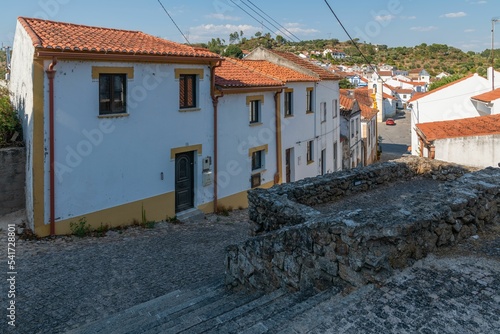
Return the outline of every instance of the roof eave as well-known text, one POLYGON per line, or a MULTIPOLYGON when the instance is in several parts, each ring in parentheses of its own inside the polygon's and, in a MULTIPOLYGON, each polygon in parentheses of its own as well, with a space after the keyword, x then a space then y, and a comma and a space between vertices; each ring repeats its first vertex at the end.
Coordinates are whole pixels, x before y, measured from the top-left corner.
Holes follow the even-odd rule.
POLYGON ((148 62, 171 63, 194 63, 207 64, 224 60, 220 57, 202 56, 181 56, 161 55, 139 54, 110 53, 94 52, 88 52, 56 51, 43 49, 36 52, 36 57, 41 58, 51 58, 55 57, 61 60, 85 60, 108 61, 131 61, 148 62))

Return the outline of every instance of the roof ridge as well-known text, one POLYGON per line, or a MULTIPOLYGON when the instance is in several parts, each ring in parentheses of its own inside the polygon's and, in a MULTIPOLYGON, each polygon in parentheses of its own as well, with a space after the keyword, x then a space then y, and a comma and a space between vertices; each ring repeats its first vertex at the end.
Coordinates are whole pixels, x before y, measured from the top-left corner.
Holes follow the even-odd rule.
POLYGON ((17 19, 32 20, 40 22, 47 22, 56 24, 60 24, 70 26, 89 28, 105 30, 121 31, 122 32, 141 33, 147 35, 149 35, 141 31, 137 30, 122 29, 106 27, 94 26, 90 25, 67 22, 51 20, 37 18, 23 17, 22 16, 17 19))
POLYGON ((31 26, 27 21, 25 17, 18 17, 18 21, 22 24, 23 27, 26 31, 30 37, 34 46, 40 45, 39 46, 43 45, 42 44, 42 41, 40 36, 35 32, 31 26))
POLYGON ((416 95, 411 99, 407 102, 412 102, 417 100, 423 97, 429 96, 436 92, 452 86, 461 82, 465 80, 473 77, 477 75, 479 77, 478 73, 473 73, 451 82, 447 84, 427 92, 416 95))

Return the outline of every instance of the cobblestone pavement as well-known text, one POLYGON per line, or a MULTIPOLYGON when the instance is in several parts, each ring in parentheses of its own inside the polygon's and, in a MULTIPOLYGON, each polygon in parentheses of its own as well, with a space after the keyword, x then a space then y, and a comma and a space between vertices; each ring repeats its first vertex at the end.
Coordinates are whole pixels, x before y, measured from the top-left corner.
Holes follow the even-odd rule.
MULTIPOLYGON (((5 320, 0 326, 0 333, 61 333, 107 316, 175 290, 222 280, 224 272, 223 263, 225 246, 246 239, 248 230, 247 210, 233 212, 227 217, 211 215, 199 222, 182 224, 160 223, 153 229, 132 228, 122 231, 110 231, 106 237, 92 238, 61 237, 34 241, 18 240, 17 245, 16 311, 16 329, 8 328, 5 320)), ((323 308, 312 309, 313 314, 302 324, 299 317, 291 323, 290 333, 423 333, 496 333, 500 333, 500 225, 491 229, 452 248, 446 248, 395 275, 380 287, 366 286, 366 293, 354 294, 352 299, 348 297, 341 302, 325 303, 323 308)), ((7 284, 0 284, 1 303, 5 301, 7 284)), ((0 263, 5 263, 5 252, 1 252, 0 263)), ((2 243, 6 242, 3 231, 2 243)))
MULTIPOLYGON (((363 287, 339 303, 325 303, 322 307, 311 310, 319 321, 313 327, 306 321, 296 320, 297 325, 292 327, 289 333, 381 334, 414 334, 464 334, 468 333, 485 334, 500 334, 500 225, 489 227, 479 234, 452 247, 445 247, 390 277, 382 286, 376 287, 372 285, 363 287)), ((301 316, 305 319, 310 315, 306 313, 301 316)))
MULTIPOLYGON (((165 294, 170 291, 212 281, 223 281, 224 273, 223 263, 226 245, 246 239, 248 232, 247 211, 234 211, 229 217, 211 215, 199 222, 182 224, 160 223, 150 230, 136 227, 121 231, 109 231, 105 237, 93 238, 61 237, 36 241, 18 240, 16 246, 16 328, 8 328, 5 319, 0 325, 0 332, 31 333, 59 333, 71 329, 165 294)), ((1 308, 6 315, 5 299, 7 283, 0 284, 1 308)), ((6 252, 2 251, 0 262, 6 270, 6 252)), ((2 245, 6 245, 6 233, 2 230, 2 245)))

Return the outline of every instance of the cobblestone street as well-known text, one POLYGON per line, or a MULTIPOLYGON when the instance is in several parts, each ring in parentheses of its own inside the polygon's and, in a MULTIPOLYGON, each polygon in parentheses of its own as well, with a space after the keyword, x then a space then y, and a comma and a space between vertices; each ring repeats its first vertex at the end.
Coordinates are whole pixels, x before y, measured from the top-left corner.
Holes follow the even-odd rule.
MULTIPOLYGON (((18 240, 17 248, 16 304, 17 308, 15 333, 59 333, 149 300, 181 287, 187 287, 210 281, 224 281, 224 249, 226 245, 245 239, 248 234, 248 225, 246 221, 246 211, 232 213, 230 217, 209 215, 208 219, 195 223, 178 224, 160 223, 150 230, 136 227, 119 232, 111 231, 103 238, 60 237, 53 240, 30 241, 18 240)), ((7 284, 0 284, 0 294, 5 302, 7 284)), ((7 332, 7 324, 4 320, 0 332, 7 332)), ((2 252, 1 262, 6 264, 6 253, 2 252)))
MULTIPOLYGON (((178 289, 223 281, 224 270, 223 263, 225 246, 246 239, 248 230, 247 210, 232 212, 229 217, 210 215, 200 222, 183 224, 159 223, 153 229, 132 228, 122 231, 111 231, 103 238, 63 237, 33 241, 18 240, 17 245, 16 328, 7 328, 6 321, 2 325, 1 333, 64 333, 178 289)), ((340 300, 336 297, 298 316, 282 328, 282 333, 491 333, 500 327, 500 226, 491 229, 452 248, 445 248, 397 274, 380 287, 366 286, 340 300)), ((7 285, 2 283, 0 293, 5 297, 7 285)), ((3 254, 0 262, 6 261, 3 254)))

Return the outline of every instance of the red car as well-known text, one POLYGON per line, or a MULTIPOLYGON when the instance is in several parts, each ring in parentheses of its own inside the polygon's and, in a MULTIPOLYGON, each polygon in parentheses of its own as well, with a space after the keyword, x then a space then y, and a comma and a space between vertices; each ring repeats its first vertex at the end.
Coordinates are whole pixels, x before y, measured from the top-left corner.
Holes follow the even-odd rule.
POLYGON ((389 118, 386 120, 386 125, 396 125, 395 121, 393 120, 395 119, 389 118))

